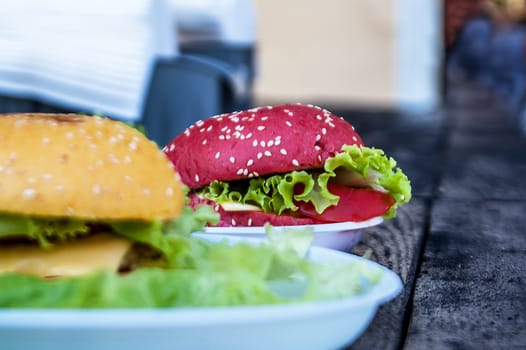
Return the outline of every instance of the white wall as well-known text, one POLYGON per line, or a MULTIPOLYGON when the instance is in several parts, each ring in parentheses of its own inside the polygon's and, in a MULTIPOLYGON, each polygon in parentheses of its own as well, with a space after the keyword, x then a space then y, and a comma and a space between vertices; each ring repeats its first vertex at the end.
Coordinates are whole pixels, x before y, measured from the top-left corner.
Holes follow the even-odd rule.
POLYGON ((441 0, 329 0, 325 1, 307 0, 256 0, 258 27, 258 74, 255 84, 255 96, 257 101, 287 102, 304 102, 385 107, 432 108, 439 99, 439 70, 441 62, 441 0))

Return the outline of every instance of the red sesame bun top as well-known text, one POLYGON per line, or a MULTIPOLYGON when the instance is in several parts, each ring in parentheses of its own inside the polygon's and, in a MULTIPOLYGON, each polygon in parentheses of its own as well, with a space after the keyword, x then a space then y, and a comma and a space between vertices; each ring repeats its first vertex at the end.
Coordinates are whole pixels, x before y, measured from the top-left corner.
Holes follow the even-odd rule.
POLYGON ((229 181, 305 169, 322 168, 325 160, 339 152, 344 144, 363 144, 359 135, 355 132, 354 127, 343 119, 318 106, 296 104, 262 107, 234 113, 218 115, 195 123, 169 143, 164 150, 181 176, 181 180, 192 189, 201 187, 215 180, 229 181))

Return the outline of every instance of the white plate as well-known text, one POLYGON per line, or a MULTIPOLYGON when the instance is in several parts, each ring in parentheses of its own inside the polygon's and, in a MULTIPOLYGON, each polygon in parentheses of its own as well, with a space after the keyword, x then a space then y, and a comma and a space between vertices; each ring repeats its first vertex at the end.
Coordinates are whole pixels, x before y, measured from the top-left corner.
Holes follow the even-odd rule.
MULTIPOLYGON (((297 228, 311 227, 314 233, 314 238, 313 245, 340 250, 348 250, 360 241, 364 229, 381 224, 383 221, 383 217, 376 217, 365 221, 359 222, 349 222, 322 224, 317 224, 302 226, 275 226, 272 228, 278 230, 299 229, 297 228)), ((246 226, 240 227, 235 226, 231 227, 206 227, 204 232, 209 233, 249 237, 262 238, 265 236, 265 230, 263 226, 252 227, 246 226)))
MULTIPOLYGON (((374 316, 378 307, 398 295, 402 288, 401 280, 395 273, 380 265, 353 255, 324 248, 312 247, 309 254, 312 261, 351 261, 362 260, 367 264, 384 270, 382 279, 372 290, 365 294, 340 300, 279 305, 202 308, 188 308, 153 310, 28 310, 7 309, 0 310, 0 348, 8 350, 30 349, 49 350, 73 349, 78 350, 95 349, 99 350, 112 349, 134 350, 154 349, 158 350, 171 349, 226 349, 230 350, 259 349, 315 350, 326 349, 336 349, 352 342, 363 332, 374 316)), ((207 235, 212 240, 225 239, 225 236, 207 235)), ((226 238, 234 242, 245 239, 226 238)))

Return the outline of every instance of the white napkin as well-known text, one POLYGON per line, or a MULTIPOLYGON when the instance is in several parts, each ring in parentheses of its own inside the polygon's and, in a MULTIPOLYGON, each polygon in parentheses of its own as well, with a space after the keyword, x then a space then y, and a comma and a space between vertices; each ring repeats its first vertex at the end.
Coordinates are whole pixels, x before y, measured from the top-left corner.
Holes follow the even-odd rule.
POLYGON ((0 2, 0 95, 34 98, 78 112, 97 113, 128 121, 135 121, 140 118, 147 89, 156 58, 177 55, 177 48, 174 18, 166 0, 18 0, 0 2))

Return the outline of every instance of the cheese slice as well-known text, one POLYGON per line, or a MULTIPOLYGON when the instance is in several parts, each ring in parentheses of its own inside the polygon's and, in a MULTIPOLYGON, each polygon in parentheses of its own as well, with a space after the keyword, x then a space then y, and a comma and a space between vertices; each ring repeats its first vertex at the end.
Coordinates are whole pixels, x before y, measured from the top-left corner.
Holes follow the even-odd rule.
POLYGON ((231 212, 238 211, 261 211, 263 210, 259 207, 255 205, 238 203, 236 202, 221 202, 220 205, 225 211, 233 211, 231 212))
POLYGON ((0 273, 15 272, 45 277, 72 276, 83 275, 98 269, 104 269, 117 272, 121 262, 133 243, 129 240, 109 234, 96 234, 69 242, 57 244, 50 249, 43 249, 37 246, 25 244, 0 245, 0 273))

